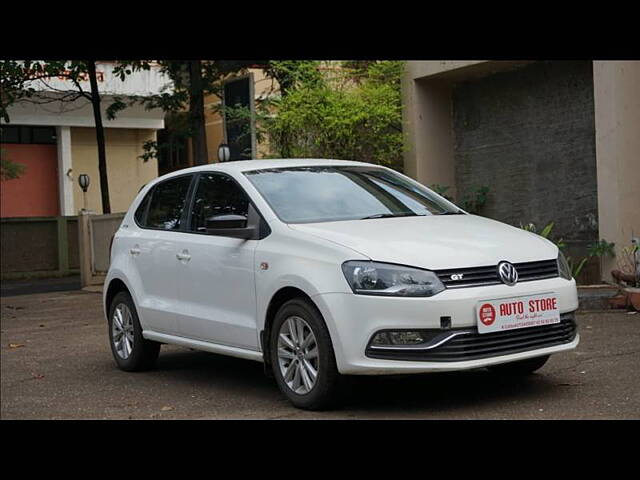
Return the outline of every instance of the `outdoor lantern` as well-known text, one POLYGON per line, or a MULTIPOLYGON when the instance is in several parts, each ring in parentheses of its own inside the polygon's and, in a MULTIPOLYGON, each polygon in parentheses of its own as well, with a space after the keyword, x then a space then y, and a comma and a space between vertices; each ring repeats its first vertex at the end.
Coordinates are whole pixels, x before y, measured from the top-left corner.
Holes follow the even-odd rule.
POLYGON ((78 182, 83 191, 83 211, 87 211, 87 191, 90 184, 90 179, 89 175, 85 174, 80 174, 78 177, 78 182))
POLYGON ((228 145, 224 143, 223 143, 219 145, 218 150, 218 158, 220 162, 226 162, 230 160, 230 149, 228 145))
POLYGON ((88 188, 90 184, 90 179, 89 175, 85 174, 81 174, 78 178, 78 182, 84 193, 85 192, 86 193, 88 188))

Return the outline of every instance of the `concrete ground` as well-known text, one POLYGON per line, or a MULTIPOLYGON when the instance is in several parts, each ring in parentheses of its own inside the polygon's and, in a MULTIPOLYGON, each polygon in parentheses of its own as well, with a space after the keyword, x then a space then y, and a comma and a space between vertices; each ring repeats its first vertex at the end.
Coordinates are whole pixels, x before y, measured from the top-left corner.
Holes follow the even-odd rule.
POLYGON ((413 376, 376 377, 350 377, 342 408, 327 412, 307 412, 295 409, 281 396, 274 382, 263 375, 262 364, 173 346, 163 345, 156 370, 130 374, 117 369, 108 346, 106 324, 101 311, 101 296, 96 293, 74 291, 3 297, 1 303, 1 419, 293 419, 640 419, 640 315, 614 312, 579 314, 578 321, 582 341, 575 351, 554 356, 538 373, 525 379, 508 380, 497 377, 485 370, 413 376))

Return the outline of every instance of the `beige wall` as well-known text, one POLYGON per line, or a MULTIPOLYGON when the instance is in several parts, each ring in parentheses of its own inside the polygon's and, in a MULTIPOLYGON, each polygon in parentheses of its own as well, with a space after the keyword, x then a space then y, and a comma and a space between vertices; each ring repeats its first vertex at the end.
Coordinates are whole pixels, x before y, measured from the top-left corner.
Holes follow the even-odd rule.
POLYGON ((450 61, 444 60, 442 61, 411 61, 406 63, 407 76, 412 79, 417 79, 429 77, 434 77, 441 74, 449 74, 457 70, 465 69, 472 66, 477 66, 488 63, 485 61, 450 61))
POLYGON ((447 193, 455 196, 455 188, 453 138, 451 112, 451 100, 450 87, 448 83, 436 80, 415 80, 409 76, 405 76, 403 80, 403 130, 405 137, 404 165, 406 174, 429 186, 436 184, 450 187, 447 193))
MULTIPOLYGON (((599 237, 615 243, 618 250, 625 246, 630 246, 632 234, 636 237, 640 237, 640 61, 593 61, 598 195, 599 225, 599 237)), ((603 273, 609 278, 609 271, 617 265, 615 259, 605 259, 603 263, 603 273)))
POLYGON ((205 98, 205 124, 208 154, 208 159, 209 163, 214 163, 218 162, 217 151, 219 145, 224 142, 223 121, 221 115, 211 109, 216 107, 219 105, 220 101, 217 96, 211 95, 205 98))
POLYGON ((206 132, 209 163, 218 163, 217 152, 218 146, 224 141, 223 124, 222 116, 214 110, 219 107, 221 100, 215 95, 209 95, 204 99, 205 107, 205 126, 206 132))
MULTIPOLYGON (((157 159, 151 159, 146 162, 137 157, 143 153, 142 146, 145 141, 154 140, 156 135, 154 130, 140 129, 124 129, 106 128, 105 133, 106 150, 111 209, 113 213, 126 211, 142 185, 157 177, 158 173, 157 159)), ((102 213, 96 137, 94 128, 71 128, 71 150, 74 185, 73 189, 74 203, 77 211, 83 207, 83 193, 77 182, 78 175, 85 173, 90 176, 91 182, 87 194, 87 208, 102 213)))

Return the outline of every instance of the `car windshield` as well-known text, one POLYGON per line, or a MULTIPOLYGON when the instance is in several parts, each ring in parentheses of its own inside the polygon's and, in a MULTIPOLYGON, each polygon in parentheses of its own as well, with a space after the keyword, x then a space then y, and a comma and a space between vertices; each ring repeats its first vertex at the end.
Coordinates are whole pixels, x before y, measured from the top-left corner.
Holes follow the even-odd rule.
POLYGON ((318 166, 310 167, 277 168, 245 172, 245 174, 282 221, 289 223, 305 223, 410 216, 420 216, 463 213, 455 207, 424 187, 414 183, 391 171, 379 168, 352 166, 346 167, 318 166))

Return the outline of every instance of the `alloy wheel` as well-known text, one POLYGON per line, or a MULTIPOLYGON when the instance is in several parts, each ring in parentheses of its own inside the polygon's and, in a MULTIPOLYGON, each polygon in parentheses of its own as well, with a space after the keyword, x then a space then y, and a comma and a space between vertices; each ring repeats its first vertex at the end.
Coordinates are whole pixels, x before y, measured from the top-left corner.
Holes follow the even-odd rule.
POLYGON ((123 303, 119 303, 115 309, 112 319, 112 339, 116 352, 120 358, 125 359, 129 358, 133 349, 134 339, 134 331, 132 313, 128 306, 123 303))
POLYGON ((319 371, 319 360, 318 347, 314 333, 308 323, 302 318, 298 316, 289 316, 282 324, 279 331, 277 348, 278 348, 277 356, 280 370, 285 384, 295 393, 304 395, 310 392, 316 383, 319 371))

